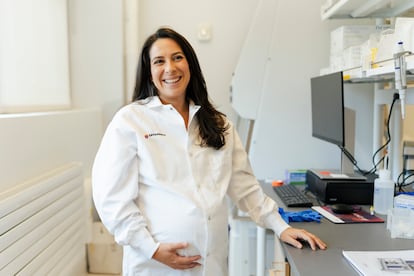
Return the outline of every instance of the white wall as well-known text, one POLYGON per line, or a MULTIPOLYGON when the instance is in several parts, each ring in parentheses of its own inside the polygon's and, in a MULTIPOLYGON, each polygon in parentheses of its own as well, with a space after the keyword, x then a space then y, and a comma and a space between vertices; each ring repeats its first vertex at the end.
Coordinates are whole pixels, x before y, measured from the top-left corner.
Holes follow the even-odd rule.
POLYGON ((69 27, 70 43, 71 83, 72 105, 76 108, 98 107, 102 109, 103 113, 103 122, 106 125, 112 117, 114 113, 120 106, 124 104, 124 60, 123 52, 124 48, 123 25, 123 1, 103 0, 69 0, 69 27))

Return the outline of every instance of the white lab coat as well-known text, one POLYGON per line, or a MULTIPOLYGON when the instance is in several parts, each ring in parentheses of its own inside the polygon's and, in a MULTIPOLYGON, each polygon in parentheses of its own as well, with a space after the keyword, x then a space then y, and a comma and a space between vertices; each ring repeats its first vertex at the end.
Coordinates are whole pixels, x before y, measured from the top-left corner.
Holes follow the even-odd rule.
POLYGON ((273 229, 278 235, 288 227, 278 213, 278 209, 273 200, 265 196, 252 172, 246 153, 232 124, 227 132, 225 146, 219 150, 200 146, 197 120, 194 116, 199 108, 191 102, 188 131, 180 114, 170 105, 163 105, 157 97, 153 97, 146 104, 132 103, 119 110, 107 128, 94 162, 92 177, 94 202, 103 223, 114 236, 116 241, 124 246, 123 275, 160 275, 165 276, 192 275, 216 276, 227 275, 228 237, 228 206, 226 202, 226 194, 242 210, 246 212, 260 225, 273 229), (189 242, 189 247, 179 253, 186 256, 201 255, 201 266, 188 270, 174 270, 163 264, 151 259, 159 244, 165 242, 189 242))

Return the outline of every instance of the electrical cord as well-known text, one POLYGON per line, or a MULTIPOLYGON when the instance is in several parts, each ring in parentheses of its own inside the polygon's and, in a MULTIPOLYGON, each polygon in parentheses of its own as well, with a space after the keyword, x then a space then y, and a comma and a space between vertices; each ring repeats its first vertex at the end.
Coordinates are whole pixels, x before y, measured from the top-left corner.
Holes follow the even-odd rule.
MULTIPOLYGON (((373 168, 368 172, 371 173, 375 173, 377 170, 377 165, 378 167, 381 162, 384 162, 386 155, 387 157, 387 152, 377 161, 379 162, 375 162, 375 158, 377 154, 387 147, 391 141, 390 125, 390 121, 393 109, 395 102, 399 99, 399 95, 398 93, 394 93, 392 102, 390 108, 386 124, 387 132, 387 139, 385 143, 373 154, 372 158, 373 168)), ((386 164, 387 166, 389 165, 387 164, 386 164)))
POLYGON ((414 174, 414 170, 405 170, 404 168, 403 172, 400 173, 397 179, 397 183, 398 191, 400 192, 404 192, 404 187, 414 184, 414 174), (407 182, 410 178, 413 178, 411 181, 407 182))
POLYGON ((375 158, 377 154, 383 150, 385 148, 386 148, 391 141, 390 126, 390 121, 392 113, 393 108, 395 103, 399 98, 399 94, 398 93, 394 93, 392 102, 390 108, 386 124, 387 128, 387 137, 388 135, 386 142, 373 154, 372 159, 373 167, 368 171, 364 171, 357 165, 357 161, 352 155, 345 147, 339 146, 341 150, 347 157, 362 175, 366 175, 374 173, 377 171, 377 168, 382 161, 383 163, 387 154, 385 154, 377 161, 379 162, 375 162, 375 158))

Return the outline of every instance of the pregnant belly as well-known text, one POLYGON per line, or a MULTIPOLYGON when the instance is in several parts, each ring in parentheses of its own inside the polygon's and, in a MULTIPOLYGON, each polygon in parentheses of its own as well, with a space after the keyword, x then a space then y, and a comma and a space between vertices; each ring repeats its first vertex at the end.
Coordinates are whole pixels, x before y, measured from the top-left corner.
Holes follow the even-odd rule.
POLYGON ((149 228, 155 240, 162 243, 171 243, 186 242, 190 245, 186 249, 179 252, 182 256, 200 255, 203 250, 202 249, 207 238, 206 223, 202 214, 197 216, 184 212, 184 213, 172 215, 173 214, 161 215, 154 219, 149 219, 149 228))
POLYGON ((228 233, 227 232, 227 215, 225 203, 219 204, 214 209, 204 210, 198 204, 188 197, 183 196, 176 193, 170 193, 165 190, 148 188, 144 190, 142 188, 138 201, 138 206, 146 220, 148 229, 156 242, 165 243, 170 243, 187 242, 190 246, 180 253, 185 256, 202 255, 206 248, 213 249, 217 246, 226 246, 228 233))

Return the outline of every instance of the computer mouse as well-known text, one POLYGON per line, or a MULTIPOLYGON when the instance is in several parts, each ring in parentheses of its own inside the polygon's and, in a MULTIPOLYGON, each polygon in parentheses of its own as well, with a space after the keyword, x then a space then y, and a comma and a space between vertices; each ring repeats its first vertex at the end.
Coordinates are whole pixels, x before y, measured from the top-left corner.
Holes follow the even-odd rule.
POLYGON ((341 214, 349 214, 354 212, 354 209, 352 205, 338 203, 336 204, 331 205, 331 208, 334 213, 341 214))

